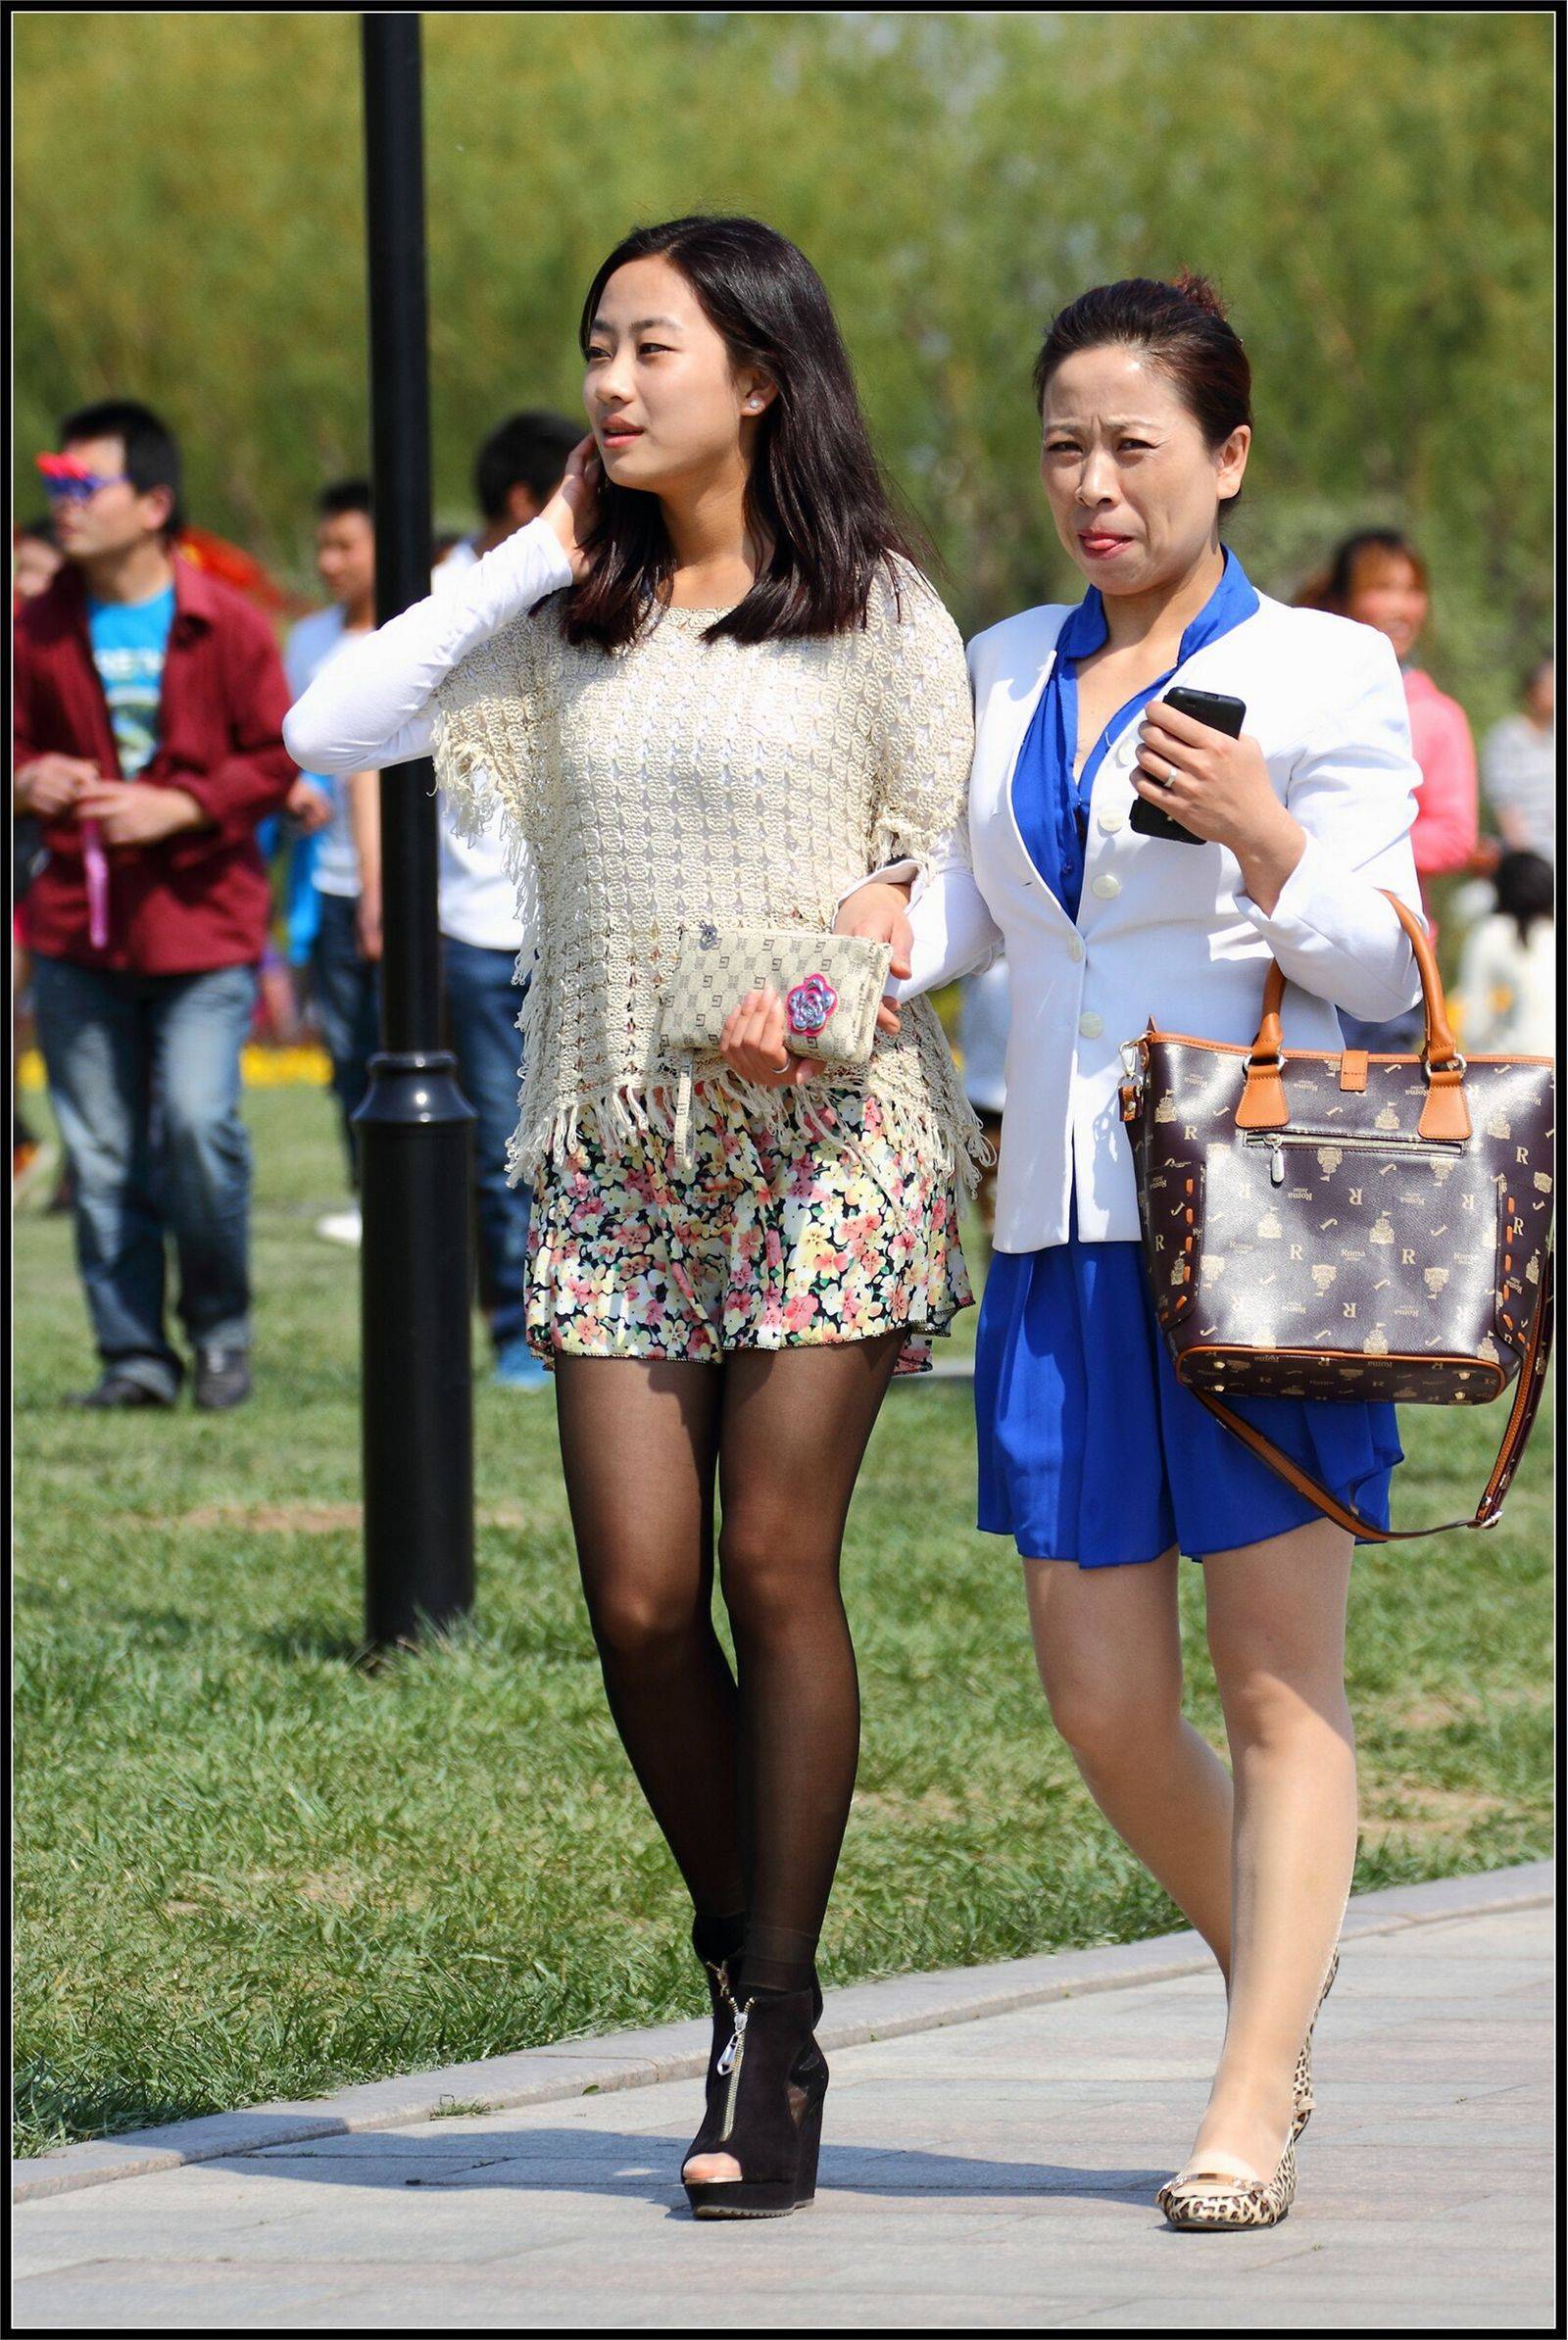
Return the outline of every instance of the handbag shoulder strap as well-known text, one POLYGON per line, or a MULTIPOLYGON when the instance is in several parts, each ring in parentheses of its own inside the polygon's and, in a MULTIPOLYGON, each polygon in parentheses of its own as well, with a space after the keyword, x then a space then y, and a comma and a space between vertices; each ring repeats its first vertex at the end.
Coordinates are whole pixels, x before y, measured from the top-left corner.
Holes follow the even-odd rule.
POLYGON ((1474 1514, 1469 1518, 1405 1530, 1385 1529, 1356 1511, 1323 1487, 1262 1433, 1221 1400, 1198 1387, 1191 1390, 1216 1419, 1326 1517, 1360 1539, 1377 1544, 1412 1539, 1456 1529, 1488 1528, 1496 1522, 1538 1412, 1550 1348, 1554 1300, 1553 1246, 1548 1243, 1543 1260, 1541 1293, 1499 1449, 1474 1514))

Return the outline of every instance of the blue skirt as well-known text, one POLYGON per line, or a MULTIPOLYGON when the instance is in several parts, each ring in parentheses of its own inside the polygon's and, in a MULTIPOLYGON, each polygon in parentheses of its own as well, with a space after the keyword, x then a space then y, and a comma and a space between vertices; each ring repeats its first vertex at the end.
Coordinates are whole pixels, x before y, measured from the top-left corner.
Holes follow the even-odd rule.
MULTIPOLYGON (((978 1324, 975 1378, 981 1531, 1012 1536, 1022 1557, 1073 1561, 1085 1567, 1148 1563, 1174 1545, 1196 1559, 1287 1532, 1323 1516, 1215 1420, 1178 1381, 1155 1317, 1140 1243, 1083 1242, 1074 1233, 1066 1243, 1024 1254, 993 1255, 978 1324)), ((1403 1458, 1393 1405, 1278 1399, 1235 1399, 1235 1410, 1270 1436, 1286 1454, 1381 1527, 1388 1525, 1391 1471, 1403 1458)))

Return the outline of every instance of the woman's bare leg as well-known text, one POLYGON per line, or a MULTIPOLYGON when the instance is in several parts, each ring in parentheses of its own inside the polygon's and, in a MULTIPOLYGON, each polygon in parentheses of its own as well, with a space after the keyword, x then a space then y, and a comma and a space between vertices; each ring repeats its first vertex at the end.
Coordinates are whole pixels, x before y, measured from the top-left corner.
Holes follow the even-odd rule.
POLYGON ((1150 1564, 1085 1569, 1058 1561, 1026 1560, 1024 1571, 1036 1659, 1054 1722, 1099 1808, 1209 1945, 1226 1974, 1230 1965, 1232 1791, 1225 1765, 1181 1711, 1182 1670, 1177 1594, 1178 1556, 1173 1549, 1150 1564))
POLYGON ((1325 1520, 1209 1559, 1204 1564, 1209 1644, 1227 1726, 1235 1786, 1232 1961, 1226 2041, 1191 2165, 1200 2168, 1206 2150, 1237 2157, 1266 2179, 1278 2164, 1291 2124, 1294 2070, 1341 1927, 1353 1869, 1357 1825, 1353 1730, 1344 1683, 1346 1607, 1352 1555, 1351 1537, 1325 1520))

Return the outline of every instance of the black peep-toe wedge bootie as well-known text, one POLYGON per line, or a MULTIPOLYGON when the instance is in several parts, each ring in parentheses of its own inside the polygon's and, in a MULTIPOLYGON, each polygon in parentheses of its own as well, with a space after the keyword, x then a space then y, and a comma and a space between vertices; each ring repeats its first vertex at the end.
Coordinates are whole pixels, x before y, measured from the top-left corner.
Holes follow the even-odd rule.
MULTIPOLYGON (((738 1953, 716 1959, 706 1955, 694 1931, 694 1948, 703 1967, 710 1996, 712 2027, 705 2086, 706 2106, 704 2120, 683 2158, 682 2167, 696 2158, 719 2150, 717 2139, 724 2114, 728 2067, 721 2073, 719 2065, 735 2034, 735 2021, 740 1983, 740 1959, 738 1953)), ((811 2026, 813 2030, 824 2010, 819 1980, 813 1967, 811 1978, 811 2026)))
POLYGON ((683 2181, 694 2216, 705 2218, 781 2217, 814 2199, 823 2104, 829 2077, 826 2061, 812 2036, 813 1993, 744 1992, 735 2010, 732 2037, 719 2060, 717 2074, 723 2085, 717 2132, 704 2150, 732 2157, 742 2173, 734 2180, 683 2181))
POLYGON ((712 2028, 705 2085, 706 2103, 704 2119, 683 2159, 683 2165, 700 2156, 719 2150, 716 2140, 723 2121, 726 2080, 719 2068, 735 2032, 738 1959, 732 1957, 714 1962, 705 1956, 702 1960, 710 1994, 712 2028))

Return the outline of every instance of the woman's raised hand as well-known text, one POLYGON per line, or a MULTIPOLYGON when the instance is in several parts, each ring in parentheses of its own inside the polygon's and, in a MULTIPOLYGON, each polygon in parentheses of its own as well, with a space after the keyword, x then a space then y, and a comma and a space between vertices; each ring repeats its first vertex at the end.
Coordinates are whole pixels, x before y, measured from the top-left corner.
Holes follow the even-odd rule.
POLYGON ((597 522, 599 491, 604 474, 593 436, 590 432, 571 451, 561 485, 540 515, 556 533, 571 565, 574 579, 580 580, 587 572, 588 561, 584 548, 597 522))
POLYGON ((750 992, 725 1021, 719 1050, 724 1060, 741 1078, 760 1086, 786 1088, 800 1085, 822 1069, 818 1060, 794 1054, 785 1048, 784 1006, 777 994, 770 988, 750 992))
MULTIPOLYGON (((890 975, 901 980, 910 975, 913 933, 907 916, 908 887, 896 882, 872 882, 857 889, 844 902, 834 922, 833 933, 858 936, 892 945, 890 975)), ((877 1012, 877 1029, 896 1034, 900 1028, 899 1010, 889 996, 884 996, 877 1012)))

